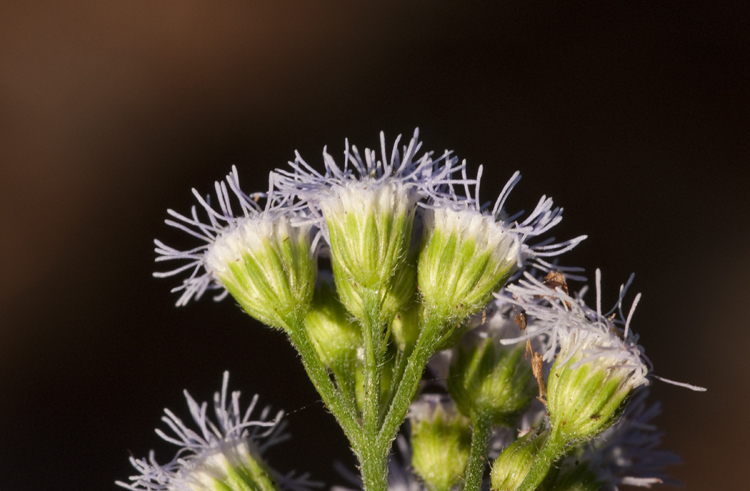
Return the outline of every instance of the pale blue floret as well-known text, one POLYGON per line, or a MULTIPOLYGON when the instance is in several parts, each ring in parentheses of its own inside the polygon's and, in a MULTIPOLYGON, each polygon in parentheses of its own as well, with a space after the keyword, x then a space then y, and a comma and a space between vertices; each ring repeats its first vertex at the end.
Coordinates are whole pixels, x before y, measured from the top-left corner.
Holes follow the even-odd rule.
POLYGON ((165 223, 186 233, 206 243, 190 250, 181 250, 170 247, 159 240, 155 240, 157 257, 156 262, 171 261, 175 260, 188 262, 170 271, 153 273, 158 278, 170 277, 187 271, 190 275, 178 286, 172 289, 172 292, 182 292, 177 302, 177 306, 184 306, 192 299, 198 300, 207 290, 222 290, 215 298, 218 302, 229 294, 207 262, 209 251, 218 239, 239 229, 249 221, 268 222, 287 214, 297 217, 301 214, 300 206, 296 206, 286 197, 278 192, 273 181, 273 173, 269 180, 269 189, 267 193, 245 194, 240 188, 237 170, 234 166, 224 182, 215 182, 215 192, 218 204, 218 209, 211 204, 210 196, 203 198, 196 189, 192 190, 206 217, 202 219, 198 214, 198 207, 192 206, 190 216, 186 216, 169 209, 168 214, 176 220, 166 219, 165 223), (232 208, 232 200, 239 204, 239 214, 232 208), (266 202, 263 208, 258 202, 262 199, 266 202))
POLYGON ((306 162, 299 153, 295 151, 295 160, 288 163, 292 170, 276 169, 274 179, 280 192, 285 195, 307 205, 312 220, 319 225, 323 234, 327 234, 324 216, 327 201, 334 199, 348 200, 347 190, 354 190, 360 201, 377 193, 385 187, 390 187, 395 199, 404 200, 405 206, 436 196, 437 190, 448 184, 474 184, 474 180, 454 179, 454 175, 465 169, 465 162, 457 166, 457 159, 451 156, 452 152, 446 150, 440 157, 433 159, 433 152, 429 151, 417 157, 422 147, 417 128, 408 144, 399 149, 401 134, 397 137, 389 154, 387 153, 384 133, 380 133, 380 159, 376 150, 364 149, 364 159, 357 148, 345 140, 343 165, 339 166, 324 146, 323 154, 324 172, 319 172, 306 162))
MULTIPOLYGON (((240 460, 249 456, 259 460, 267 449, 289 439, 290 435, 285 432, 286 421, 282 420, 283 411, 278 412, 270 419, 270 407, 263 408, 257 418, 252 418, 258 399, 257 394, 253 397, 247 409, 242 413, 239 401, 240 391, 233 391, 230 398, 228 391, 229 372, 225 372, 221 391, 214 394, 215 423, 207 415, 208 403, 198 404, 187 391, 184 392, 197 431, 191 428, 167 408, 162 419, 173 432, 174 437, 157 428, 156 433, 163 439, 180 447, 172 461, 166 464, 157 463, 154 452, 150 452, 148 459, 130 458, 130 462, 139 474, 131 477, 129 484, 118 480, 117 484, 133 491, 191 491, 201 482, 196 473, 205 473, 205 463, 219 460, 234 465, 242 465, 240 460)), ((293 472, 282 474, 270 469, 272 476, 281 487, 293 491, 306 491, 322 484, 310 480, 308 474, 297 475, 293 472)))
POLYGON ((515 305, 534 321, 522 336, 500 340, 504 344, 513 344, 541 335, 546 335, 546 346, 543 353, 544 361, 551 361, 563 351, 564 359, 557 361, 561 364, 565 364, 572 355, 580 350, 582 356, 571 368, 604 358, 614 366, 632 370, 628 384, 633 388, 648 384, 648 376, 676 385, 699 391, 706 389, 662 378, 649 373, 653 367, 651 361, 646 357, 644 348, 638 344, 639 337, 630 327, 633 315, 641 297, 640 293, 636 295, 626 316, 623 309, 625 297, 635 275, 620 287, 617 303, 611 310, 603 313, 601 305, 601 271, 596 269, 596 309, 589 308, 582 298, 588 288, 582 289, 574 298, 558 287, 553 290, 527 271, 516 284, 510 285, 500 294, 501 301, 515 305))
MULTIPOLYGON (((505 204, 511 192, 521 179, 520 172, 516 171, 507 182, 495 202, 481 202, 479 195, 483 166, 479 167, 476 179, 468 179, 466 175, 466 161, 460 166, 463 179, 445 182, 432 190, 432 199, 424 206, 435 214, 438 210, 452 211, 458 214, 473 216, 475 222, 482 223, 484 230, 483 235, 487 235, 490 241, 500 244, 504 235, 511 236, 514 244, 510 249, 515 255, 515 263, 520 272, 529 262, 534 268, 544 271, 560 268, 541 258, 558 256, 570 250, 588 237, 584 235, 556 244, 554 238, 548 238, 536 244, 525 243, 530 240, 546 233, 562 221, 563 207, 553 207, 553 199, 543 195, 533 210, 523 221, 519 221, 525 212, 521 211, 509 216, 505 209, 505 204), (456 183, 460 183, 464 193, 463 195, 456 193, 456 183), (472 192, 470 184, 475 184, 472 192)), ((581 271, 581 268, 562 268, 570 272, 581 271)))

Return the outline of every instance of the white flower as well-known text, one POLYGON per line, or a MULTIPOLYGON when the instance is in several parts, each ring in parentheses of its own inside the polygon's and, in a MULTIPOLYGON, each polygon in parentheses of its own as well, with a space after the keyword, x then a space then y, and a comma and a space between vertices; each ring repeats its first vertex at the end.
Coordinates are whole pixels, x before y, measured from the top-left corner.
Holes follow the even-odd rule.
MULTIPOLYGON (((436 160, 432 160, 432 152, 427 152, 417 159, 421 144, 416 130, 413 137, 400 153, 398 136, 389 157, 386 151, 384 136, 381 132, 381 155, 379 160, 375 150, 365 149, 364 160, 356 147, 346 142, 343 167, 339 167, 325 148, 323 153, 325 169, 323 174, 316 171, 297 154, 295 162, 290 162, 293 171, 277 170, 274 179, 282 193, 298 200, 308 207, 313 221, 319 225, 330 248, 338 283, 344 277, 355 285, 377 291, 388 285, 397 269, 403 265, 410 248, 413 224, 418 202, 430 194, 431 190, 462 168, 452 166, 455 162, 448 152, 436 160)), ((342 301, 347 304, 347 295, 342 295, 342 301)))
POLYGON ((502 340, 502 344, 512 344, 541 335, 547 335, 546 348, 544 354, 545 361, 553 361, 557 355, 560 364, 567 362, 578 351, 584 357, 573 364, 574 368, 601 358, 606 358, 610 370, 617 367, 632 371, 630 383, 632 388, 648 384, 647 376, 675 385, 698 391, 707 390, 690 384, 672 381, 649 373, 653 363, 646 357, 644 348, 638 344, 639 336, 633 332, 630 326, 633 315, 641 297, 640 293, 636 295, 626 317, 623 302, 628 290, 634 278, 634 274, 621 286, 617 302, 610 311, 603 314, 601 304, 601 271, 596 269, 596 309, 588 308, 583 299, 588 287, 584 288, 573 297, 558 287, 553 289, 527 272, 517 284, 510 285, 498 295, 498 301, 510 303, 521 308, 532 322, 525 335, 502 340))
POLYGON ((437 187, 424 212, 424 231, 419 264, 419 285, 427 305, 431 310, 448 312, 452 308, 457 319, 470 315, 484 308, 494 292, 506 283, 516 271, 523 268, 529 260, 543 270, 552 266, 542 258, 562 254, 584 240, 585 236, 555 244, 552 238, 535 245, 527 245, 527 240, 545 233, 562 220, 562 208, 553 208, 552 199, 543 196, 532 213, 522 222, 518 221, 520 214, 508 217, 503 208, 510 192, 521 178, 517 171, 507 183, 490 212, 488 204, 480 204, 479 189, 482 171, 480 166, 473 193, 463 172, 464 195, 457 194, 453 183, 447 182, 437 187))
POLYGON ((154 452, 150 451, 149 459, 130 459, 131 463, 140 474, 130 477, 130 483, 116 482, 120 486, 136 491, 217 491, 216 480, 232 489, 244 485, 263 490, 273 490, 279 487, 295 491, 305 491, 321 484, 309 480, 308 473, 296 477, 294 472, 283 475, 266 466, 262 459, 263 453, 270 447, 289 439, 289 434, 284 432, 285 421, 280 420, 284 412, 280 411, 269 420, 270 407, 264 407, 257 419, 251 419, 259 397, 255 395, 245 413, 240 410, 239 391, 234 391, 228 401, 228 382, 229 372, 225 372, 221 391, 214 394, 214 407, 216 422, 210 420, 207 415, 208 403, 199 404, 185 391, 186 397, 192 418, 197 426, 197 431, 189 427, 170 410, 165 409, 166 416, 161 419, 173 430, 175 436, 170 436, 157 428, 156 433, 165 440, 181 447, 172 461, 162 465, 156 462, 154 452))
POLYGON ((601 357, 611 358, 612 366, 619 365, 630 368, 633 372, 633 387, 648 383, 647 379, 650 363, 643 353, 643 348, 637 344, 638 337, 630 328, 630 322, 641 295, 636 296, 627 317, 623 314, 623 301, 634 276, 620 288, 620 294, 614 309, 602 314, 601 305, 601 272, 596 270, 596 283, 597 304, 596 311, 587 306, 582 298, 585 288, 574 298, 559 287, 553 289, 528 273, 516 284, 507 286, 503 300, 520 307, 533 322, 525 335, 500 341, 504 344, 511 344, 543 334, 549 337, 544 355, 545 361, 551 361, 558 355, 558 362, 564 364, 578 351, 584 356, 575 363, 576 367, 601 357))
POLYGON ((200 298, 207 289, 226 289, 215 298, 222 299, 227 292, 231 293, 247 312, 267 324, 277 327, 284 327, 286 319, 298 309, 303 309, 311 300, 316 270, 314 250, 311 244, 311 225, 293 225, 292 221, 301 216, 301 211, 276 191, 272 180, 268 193, 252 198, 241 191, 235 167, 224 182, 214 184, 220 210, 215 209, 193 189, 194 194, 208 216, 207 224, 201 221, 194 206, 190 218, 168 209, 169 214, 178 220, 166 220, 167 224, 203 240, 206 244, 187 251, 179 251, 156 240, 157 262, 173 260, 187 260, 187 264, 168 272, 153 273, 157 277, 167 277, 189 270, 191 275, 172 291, 183 291, 178 301, 177 306, 185 305, 191 298, 200 298), (230 190, 240 204, 241 214, 235 216, 230 199, 230 190), (263 209, 256 201, 261 196, 265 196, 266 205, 263 209))
POLYGON ((400 135, 396 138, 389 156, 387 152, 384 133, 380 133, 381 147, 379 160, 376 150, 364 149, 364 160, 355 145, 350 147, 349 140, 345 141, 344 159, 343 166, 339 166, 324 147, 323 153, 325 172, 320 174, 297 153, 294 162, 288 162, 293 171, 277 169, 274 179, 280 191, 287 196, 293 196, 307 203, 313 213, 317 214, 318 221, 323 221, 326 211, 333 213, 346 209, 364 209, 368 207, 387 208, 394 206, 405 211, 420 199, 434 194, 436 190, 450 183, 464 183, 464 180, 452 181, 452 175, 464 169, 465 164, 456 165, 456 159, 450 157, 451 152, 447 151, 437 159, 432 158, 433 152, 425 152, 420 157, 416 157, 422 146, 417 128, 411 140, 399 150, 400 135))

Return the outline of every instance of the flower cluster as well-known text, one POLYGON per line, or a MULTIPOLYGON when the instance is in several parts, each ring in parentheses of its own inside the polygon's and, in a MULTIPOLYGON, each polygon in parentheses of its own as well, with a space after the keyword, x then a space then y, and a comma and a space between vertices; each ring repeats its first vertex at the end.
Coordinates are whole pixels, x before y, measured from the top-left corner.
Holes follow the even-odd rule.
MULTIPOLYGON (((521 175, 514 173, 494 202, 480 202, 481 166, 475 179, 468 176, 466 163, 449 152, 423 151, 417 130, 404 146, 398 137, 390 150, 381 132, 379 150, 360 150, 346 141, 341 165, 324 148, 322 172, 297 155, 288 168, 272 171, 266 193, 246 194, 240 187, 236 168, 215 187, 215 203, 193 190, 198 203, 187 216, 170 210, 166 223, 202 241, 197 247, 181 251, 156 240, 157 261, 181 261, 181 266, 154 276, 188 275, 173 291, 180 292, 179 307, 211 290, 219 290, 216 300, 229 295, 252 317, 287 334, 322 399, 344 431, 359 462, 361 477, 350 480, 370 491, 393 489, 441 491, 461 490, 599 490, 626 484, 648 486, 665 480, 664 465, 676 462, 672 455, 655 449, 661 435, 646 423, 659 409, 646 409, 644 388, 655 375, 631 324, 640 293, 626 315, 622 306, 633 277, 623 287, 613 310, 602 312, 600 271, 596 271, 596 309, 583 303, 586 288, 571 296, 566 281, 586 279, 575 274, 583 269, 557 267, 554 260, 581 242, 585 236, 557 242, 546 234, 562 220, 562 210, 544 195, 529 215, 507 213, 505 206, 521 175), (399 430, 408 418, 411 449, 399 430), (389 457, 394 440, 401 451, 398 460, 389 457), (427 366, 437 379, 421 380, 427 366), (485 464, 490 457, 494 462, 489 474, 485 464)), ((131 460, 141 474, 124 486, 134 490, 220 490, 302 488, 314 484, 305 477, 281 476, 262 461, 263 448, 282 439, 279 419, 249 420, 252 407, 241 417, 236 393, 227 407, 226 381, 215 402, 218 426, 206 419, 206 407, 186 396, 200 433, 192 431, 169 411, 165 420, 178 437, 160 436, 183 447, 172 462, 162 466, 151 460, 131 460)))

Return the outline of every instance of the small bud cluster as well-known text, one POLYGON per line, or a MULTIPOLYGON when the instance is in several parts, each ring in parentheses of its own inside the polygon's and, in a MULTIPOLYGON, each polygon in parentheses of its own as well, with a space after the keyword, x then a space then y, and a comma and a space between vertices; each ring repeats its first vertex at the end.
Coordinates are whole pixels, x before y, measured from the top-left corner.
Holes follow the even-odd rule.
MULTIPOLYGON (((655 412, 644 408, 644 388, 656 376, 630 325, 640 294, 625 317, 622 306, 630 281, 623 288, 613 311, 602 313, 600 273, 596 273, 596 309, 583 302, 584 289, 572 296, 567 281, 585 279, 575 274, 580 268, 562 268, 547 261, 575 247, 585 236, 560 242, 541 237, 562 220, 562 210, 544 195, 529 216, 507 214, 504 204, 521 177, 515 172, 494 203, 480 203, 481 166, 476 178, 468 178, 465 164, 449 153, 422 152, 417 130, 411 140, 400 148, 398 138, 389 153, 382 133, 379 152, 346 144, 342 166, 324 149, 322 173, 297 154, 289 168, 270 173, 268 192, 247 195, 240 189, 237 170, 215 186, 216 206, 193 190, 206 219, 201 219, 196 206, 188 216, 170 210, 168 223, 205 243, 183 252, 156 240, 157 261, 183 260, 181 267, 155 276, 189 275, 177 288, 180 306, 210 290, 222 290, 217 300, 229 294, 252 317, 287 334, 323 401, 341 426, 360 462, 361 478, 355 482, 368 490, 478 491, 489 482, 493 490, 593 490, 616 488, 617 484, 650 485, 664 480, 663 466, 674 462, 671 454, 654 450, 660 435, 643 427, 655 412), (398 431, 405 419, 409 421, 411 449, 398 431), (388 460, 393 440, 398 440, 402 459, 388 460), (435 377, 422 381, 426 366, 435 377), (495 460, 488 474, 485 462, 495 460)), ((221 429, 206 420, 205 407, 188 400, 204 437, 184 427, 170 412, 167 421, 185 447, 170 465, 132 460, 139 472, 130 489, 271 490, 300 482, 282 478, 262 461, 262 447, 247 428, 269 426, 271 436, 278 423, 250 422, 248 413, 240 420, 236 400, 226 409, 226 383, 216 407, 221 429)))

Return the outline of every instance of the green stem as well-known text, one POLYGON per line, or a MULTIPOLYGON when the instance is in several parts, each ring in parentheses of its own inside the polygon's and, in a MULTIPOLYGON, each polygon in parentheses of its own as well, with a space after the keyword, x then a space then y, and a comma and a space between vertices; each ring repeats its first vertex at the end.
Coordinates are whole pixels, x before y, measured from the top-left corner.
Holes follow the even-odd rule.
POLYGON ((399 351, 397 357, 389 390, 383 409, 387 409, 390 408, 398 388, 400 386, 410 356, 413 351, 413 347, 406 347, 405 351, 399 351))
POLYGON ((567 444, 561 433, 554 430, 554 427, 550 432, 542 447, 535 457, 531 468, 523 481, 516 491, 534 491, 540 486, 545 479, 554 463, 565 454, 567 444))
POLYGON ((356 418, 355 405, 354 401, 345 401, 341 394, 335 387, 330 377, 327 369, 317 354, 304 324, 304 316, 298 315, 286 320, 288 328, 286 331, 300 355, 307 374, 328 408, 337 420, 353 447, 357 448, 362 438, 361 430, 356 418))
POLYGON ((395 438, 400 426, 404 420, 410 404, 416 392, 424 370, 429 358, 434 352, 436 343, 442 331, 444 317, 435 315, 427 318, 422 328, 414 350, 408 360, 403 377, 397 389, 380 430, 378 441, 379 446, 388 450, 391 443, 395 438))
POLYGON ((356 390, 356 384, 354 375, 355 369, 355 361, 353 357, 350 359, 345 359, 341 364, 332 364, 330 368, 335 378, 336 386, 341 394, 343 400, 349 407, 350 411, 355 415, 355 419, 361 417, 360 411, 356 403, 357 399, 356 390))
POLYGON ((384 450, 378 446, 374 440, 365 438, 362 447, 354 449, 360 464, 360 468, 362 476, 363 486, 365 491, 387 491, 387 480, 388 472, 387 467, 388 449, 384 450))
POLYGON ((470 449, 469 460, 466 469, 464 483, 462 487, 462 491, 478 491, 481 489, 486 461, 488 444, 492 433, 492 416, 485 414, 475 414, 472 414, 472 440, 470 449))
POLYGON ((380 306, 379 292, 365 289, 363 297, 365 316, 362 320, 365 358, 364 371, 364 393, 363 412, 365 439, 374 439, 378 432, 378 423, 380 408, 380 391, 383 367, 384 342, 381 330, 380 306))

